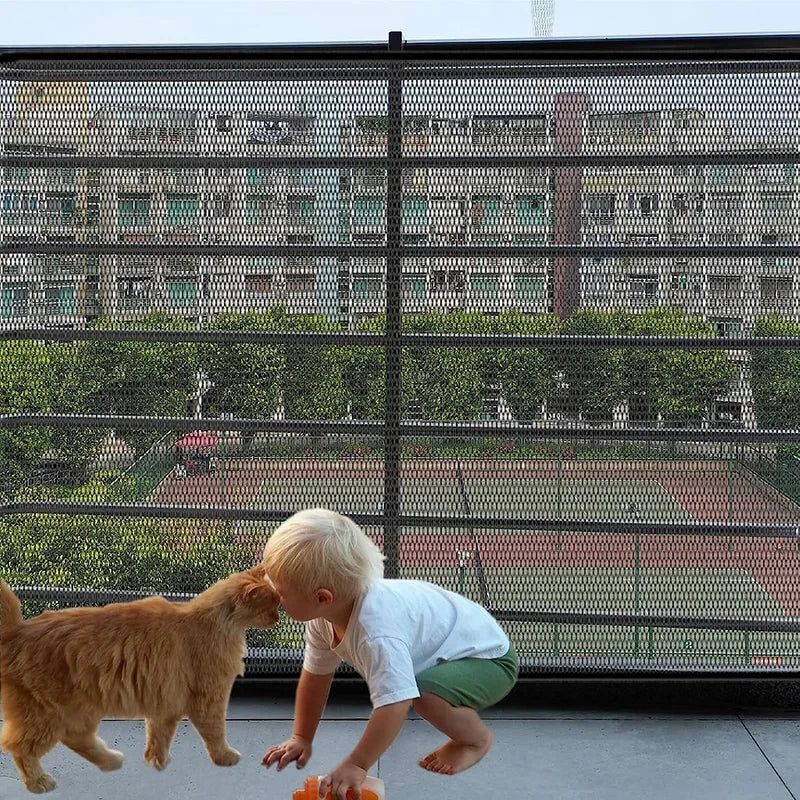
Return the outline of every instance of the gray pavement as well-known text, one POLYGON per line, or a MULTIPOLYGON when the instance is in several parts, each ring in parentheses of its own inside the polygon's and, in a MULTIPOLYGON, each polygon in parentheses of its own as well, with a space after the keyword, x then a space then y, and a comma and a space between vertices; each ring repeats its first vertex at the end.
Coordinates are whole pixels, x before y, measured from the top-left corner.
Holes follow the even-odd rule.
MULTIPOLYGON (((591 798, 595 800, 693 800, 783 800, 800 797, 800 713, 785 709, 703 712, 596 709, 587 704, 542 705, 548 689, 543 688, 533 703, 513 698, 484 714, 494 735, 495 745, 480 765, 453 777, 429 774, 415 765, 418 757, 436 747, 442 736, 412 713, 395 743, 371 771, 385 780, 388 800, 408 799, 463 800, 467 798, 591 798)), ((104 774, 59 744, 43 761, 59 785, 49 796, 56 800, 139 800, 143 798, 251 800, 255 798, 291 800, 292 791, 301 786, 305 774, 322 773, 334 766, 358 740, 370 708, 360 692, 342 691, 336 685, 316 738, 313 759, 305 771, 290 767, 279 773, 259 766, 266 747, 290 734, 292 722, 291 690, 260 687, 257 695, 236 693, 229 706, 228 740, 243 754, 238 766, 217 768, 208 760, 199 737, 187 722, 180 726, 173 748, 173 761, 163 773, 156 772, 143 763, 144 727, 141 721, 104 720, 100 733, 109 745, 124 752, 127 760, 120 771, 104 774)), ((0 800, 31 798, 21 784, 8 753, 0 753, 0 800)))

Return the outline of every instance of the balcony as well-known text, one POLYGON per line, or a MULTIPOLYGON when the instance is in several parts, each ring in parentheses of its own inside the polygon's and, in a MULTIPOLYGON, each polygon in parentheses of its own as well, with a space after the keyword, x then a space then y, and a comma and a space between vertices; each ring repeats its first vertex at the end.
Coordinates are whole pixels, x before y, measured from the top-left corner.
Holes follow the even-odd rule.
MULTIPOLYGON (((701 797, 708 800, 787 799, 800 793, 800 773, 789 754, 795 750, 798 718, 785 691, 760 692, 744 685, 736 693, 706 686, 703 690, 684 685, 672 689, 633 683, 622 693, 612 685, 543 685, 517 688, 506 700, 482 715, 494 738, 492 749, 478 765, 454 778, 444 778, 416 767, 419 757, 441 745, 441 736, 412 712, 392 746, 369 772, 385 781, 387 800, 412 794, 446 800, 481 796, 488 784, 499 797, 512 796, 524 785, 527 796, 582 797, 589 791, 597 800, 632 800, 644 793, 653 800, 701 797), (704 709, 702 715, 691 712, 691 707, 704 709)), ((371 710, 362 686, 344 684, 335 689, 314 741, 313 763, 301 772, 292 766, 279 772, 259 766, 266 748, 287 738, 293 713, 292 685, 236 690, 228 710, 227 732, 231 745, 243 754, 239 765, 225 770, 212 765, 187 721, 179 724, 170 767, 160 774, 143 763, 144 727, 140 721, 105 720, 98 735, 126 754, 124 783, 116 773, 101 773, 64 747, 55 748, 45 762, 58 783, 57 793, 70 798, 114 797, 123 800, 162 796, 183 800, 196 797, 195 785, 202 785, 204 796, 247 795, 256 783, 268 797, 288 798, 301 787, 307 775, 330 771, 358 740, 371 710)), ((0 790, 6 800, 22 800, 29 796, 19 782, 8 753, 0 753, 0 790)))
MULTIPOLYGON (((498 133, 441 158, 420 129, 411 148, 398 99, 432 109, 450 87, 499 80, 480 58, 440 57, 435 81, 413 79, 414 49, 387 60, 381 50, 362 75, 334 46, 323 65, 290 59, 279 68, 256 48, 245 83, 185 52, 163 56, 181 60, 173 93, 190 95, 196 77, 243 104, 281 95, 294 77, 315 87, 319 101, 355 130, 349 103, 370 116, 355 137, 373 139, 368 159, 357 146, 323 166, 314 140, 238 144, 225 154, 197 145, 210 170, 233 170, 225 239, 209 233, 207 199, 219 176, 201 175, 196 197, 173 200, 172 215, 143 204, 129 206, 137 230, 127 239, 101 218, 96 225, 108 252, 62 238, 42 241, 12 230, 2 257, 35 251, 96 257, 90 315, 102 304, 111 322, 79 334, 20 328, 19 309, 35 308, 34 299, 4 277, 2 303, 6 346, 20 357, 6 373, 4 431, 31 450, 3 472, 6 568, 33 593, 26 603, 100 602, 116 589, 193 592, 237 563, 255 560, 269 532, 288 509, 324 504, 353 511, 385 550, 388 575, 429 579, 484 604, 521 647, 524 680, 549 679, 548 699, 573 680, 612 677, 626 699, 637 696, 638 712, 571 714, 563 693, 549 710, 527 711, 522 690, 488 714, 497 745, 480 765, 456 779, 453 797, 483 792, 577 796, 588 791, 670 798, 713 797, 714 781, 726 798, 781 797, 800 777, 784 753, 789 728, 750 716, 648 715, 636 679, 703 681, 710 677, 766 681, 794 676, 800 661, 800 570, 793 560, 800 509, 796 478, 782 449, 800 442, 800 423, 764 389, 737 430, 713 428, 712 407, 730 383, 728 345, 685 331, 716 306, 749 321, 758 302, 753 275, 723 276, 729 260, 745 271, 770 253, 755 246, 746 256, 693 241, 692 261, 713 297, 689 320, 664 299, 667 275, 647 267, 674 254, 628 261, 631 243, 599 236, 592 241, 608 260, 581 271, 579 224, 610 227, 628 202, 608 191, 586 199, 579 180, 564 184, 561 173, 615 162, 631 169, 674 166, 660 128, 609 143, 598 160, 581 103, 572 103, 574 118, 557 119, 552 96, 586 76, 586 61, 560 58, 538 75, 548 139, 525 139, 516 150, 498 133), (513 169, 546 171, 557 236, 542 223, 543 260, 525 263, 519 251, 501 256, 474 285, 470 246, 518 246, 513 169), (249 177, 266 163, 273 169, 385 169, 361 199, 331 180, 320 196, 252 195, 249 177), (181 476, 175 470, 174 437, 197 426, 222 430, 218 473, 181 476), (403 201, 416 193, 400 179, 416 169, 462 176, 425 198, 425 224, 404 239, 403 201), (40 480, 51 454, 64 441, 80 443, 73 483, 51 488, 40 480), (630 417, 630 394, 660 408, 658 420, 630 417), (550 118, 583 137, 572 151, 550 131, 550 118), (490 186, 470 182, 485 158, 500 178, 490 186), (168 258, 191 259, 175 263, 174 288, 162 290, 168 258), (485 390, 500 391, 492 420, 486 419, 485 390), (392 93, 386 87, 409 76, 414 91, 392 93), (360 274, 359 247, 378 267, 360 274), (380 72, 408 57, 412 69, 380 72), (53 373, 67 382, 47 396, 53 373), (91 380, 73 386, 85 365, 91 380), (38 436, 13 437, 28 425, 38 436)), ((237 698, 231 706, 231 738, 246 751, 238 770, 212 770, 182 725, 172 770, 156 778, 139 761, 142 724, 107 720, 106 737, 139 739, 128 751, 131 782, 112 784, 120 797, 158 791, 252 792, 255 764, 267 743, 289 732, 290 706, 270 695, 270 708, 237 698), (188 790, 182 761, 195 776, 188 790)), ((392 792, 442 792, 441 777, 408 773, 409 762, 438 740, 413 716, 378 767, 392 792)), ((301 629, 286 623, 275 634, 251 635, 246 678, 295 679, 301 629)), ((342 704, 343 674, 323 724, 314 762, 322 772, 364 724, 364 698, 342 704)), ((531 102, 530 77, 547 59, 517 51, 504 74, 488 105, 520 109, 531 102)), ((93 773, 61 749, 49 758, 84 797, 107 793, 114 777, 93 773)), ((721 119, 776 78, 757 60, 735 94, 708 86, 721 119)), ((627 94, 618 58, 635 55, 624 47, 592 81, 606 101, 619 91, 626 107, 643 92, 627 94)), ((685 87, 684 60, 671 59, 646 96, 655 109, 663 86, 685 87)), ((152 170, 198 163, 148 142, 152 170)), ((792 372, 797 327, 787 341, 767 345, 781 369, 792 372)), ((256 777, 287 798, 299 775, 290 770, 256 777)), ((111 187, 135 160, 110 152, 102 154, 111 187)), ((73 69, 89 85, 105 62, 93 51, 73 69)), ((728 64, 737 42, 685 57, 728 64)), ((28 55, 25 68, 46 81, 53 65, 28 55)), ((0 791, 12 780, 7 755, 0 755, 0 791)), ((759 350, 758 340, 741 344, 743 354, 759 350)))

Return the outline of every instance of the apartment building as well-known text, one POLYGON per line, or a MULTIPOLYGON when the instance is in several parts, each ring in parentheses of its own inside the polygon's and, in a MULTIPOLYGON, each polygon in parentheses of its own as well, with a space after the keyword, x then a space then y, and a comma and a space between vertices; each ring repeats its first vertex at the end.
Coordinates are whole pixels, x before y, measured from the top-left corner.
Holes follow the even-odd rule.
MULTIPOLYGON (((402 241, 405 246, 535 247, 548 243, 553 224, 552 196, 548 171, 540 168, 487 168, 404 169, 402 175, 402 241)), ((461 309, 496 314, 512 306, 530 313, 543 313, 553 306, 549 259, 530 255, 507 259, 485 254, 471 258, 416 255, 404 258, 402 265, 403 309, 408 313, 461 309)), ((548 150, 549 144, 546 115, 483 115, 460 118, 414 117, 404 120, 403 149, 407 156, 499 154, 514 155, 548 150)), ((342 182, 340 213, 341 240, 356 245, 383 245, 386 241, 386 169, 359 168, 350 170, 342 182)), ((385 259, 353 257, 340 262, 340 321, 351 326, 385 307, 385 259)), ((342 147, 347 154, 364 157, 386 154, 386 118, 363 116, 352 119, 342 130, 342 147)))
MULTIPOLYGON (((387 153, 387 118, 302 103, 291 113, 241 101, 236 108, 149 107, 129 104, 90 106, 87 84, 24 84, 17 92, 14 114, 3 129, 3 151, 20 154, 69 153, 125 156, 133 166, 113 169, 5 169, 2 178, 2 234, 4 241, 187 245, 262 245, 276 249, 264 256, 154 255, 4 256, 2 266, 2 324, 81 327, 102 312, 123 320, 159 307, 202 323, 218 312, 265 309, 281 301, 291 313, 320 313, 350 329, 386 307, 385 258, 376 255, 312 256, 293 251, 305 245, 383 246, 386 242, 386 170, 376 167, 324 169, 299 166, 207 167, 202 162, 208 156, 302 157, 324 155, 381 156, 387 153), (160 156, 184 156, 192 166, 159 166, 160 156)), ((484 250, 470 258, 412 255, 402 261, 403 311, 466 309, 495 315, 511 307, 530 313, 554 312, 563 318, 579 307, 624 307, 636 313, 657 305, 677 305, 711 322, 719 336, 734 340, 751 329, 756 316, 772 311, 798 318, 797 264, 791 259, 596 257, 493 256, 491 248, 570 244, 595 246, 795 244, 799 210, 795 164, 630 166, 625 157, 639 153, 692 154, 708 150, 738 153, 797 150, 798 142, 777 137, 749 140, 706 112, 688 108, 593 111, 587 93, 555 94, 535 113, 410 114, 403 119, 403 153, 408 156, 509 155, 581 153, 618 156, 619 164, 588 168, 490 167, 406 168, 402 174, 402 242, 407 247, 466 245, 484 250)), ((752 424, 744 352, 731 348, 740 366, 740 379, 713 412, 717 419, 752 424)))
MULTIPOLYGON (((582 243, 601 246, 694 245, 796 245, 800 209, 795 162, 783 164, 678 165, 667 167, 614 167, 585 169, 582 184, 582 243)), ((581 270, 580 305, 606 307, 622 305, 635 313, 656 306, 677 306, 710 322, 719 337, 734 340, 751 332, 756 318, 768 312, 798 320, 797 259, 766 256, 734 259, 689 257, 659 259, 629 257, 584 259, 581 270)), ((797 151, 798 142, 781 135, 749 141, 727 128, 718 120, 692 109, 590 115, 588 119, 586 145, 590 153, 621 155, 638 152, 691 153, 713 150, 737 154, 797 151)), ((712 413, 717 422, 754 424, 751 393, 746 373, 746 352, 733 347, 729 352, 740 370, 728 396, 719 398, 712 413)))
MULTIPOLYGON (((70 243, 89 241, 98 228, 97 197, 91 194, 84 170, 73 168, 45 169, 5 167, 0 178, 2 201, 0 208, 0 224, 3 242, 63 244, 66 252, 54 255, 32 254, 4 256, 0 265, 1 300, 0 305, 0 324, 7 326, 36 324, 51 327, 74 327, 83 325, 95 312, 97 285, 89 276, 98 274, 91 261, 68 252, 70 243)), ((2 122, 2 146, 5 154, 26 156, 49 155, 71 155, 86 152, 88 113, 88 86, 84 83, 23 84, 17 88, 14 100, 14 114, 2 122)))

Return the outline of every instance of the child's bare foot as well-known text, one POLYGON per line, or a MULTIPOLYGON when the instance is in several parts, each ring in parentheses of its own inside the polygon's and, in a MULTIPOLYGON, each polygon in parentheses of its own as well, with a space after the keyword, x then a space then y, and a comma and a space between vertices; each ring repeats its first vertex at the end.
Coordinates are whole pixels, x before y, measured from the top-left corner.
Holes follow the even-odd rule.
POLYGON ((481 760, 491 747, 492 741, 491 733, 487 732, 485 740, 476 744, 468 744, 455 741, 451 739, 439 748, 429 754, 419 761, 419 765, 429 771, 451 775, 466 770, 481 760))

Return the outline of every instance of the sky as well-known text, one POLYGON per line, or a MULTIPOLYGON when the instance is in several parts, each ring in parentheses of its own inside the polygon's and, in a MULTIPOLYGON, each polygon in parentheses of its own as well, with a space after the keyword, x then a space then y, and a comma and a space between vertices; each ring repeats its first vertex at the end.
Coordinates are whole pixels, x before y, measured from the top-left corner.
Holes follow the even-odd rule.
MULTIPOLYGON (((0 0, 0 46, 151 44, 244 44, 385 41, 389 30, 401 30, 408 41, 531 38, 533 32, 530 0, 0 0)), ((765 33, 800 33, 800 2, 796 0, 554 0, 554 38, 765 33)))

